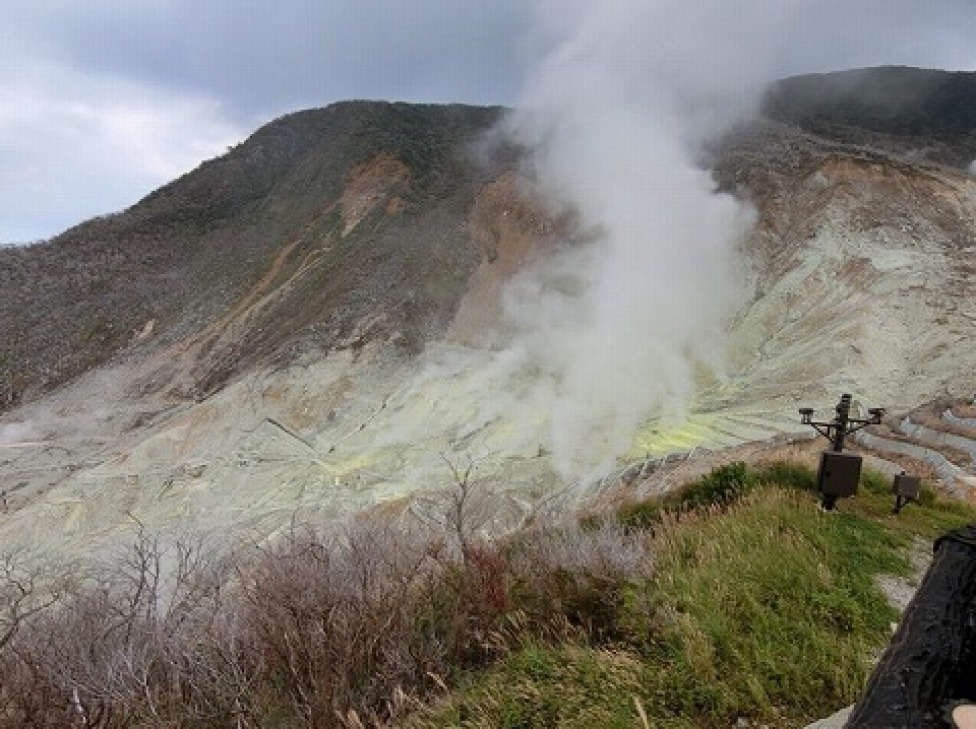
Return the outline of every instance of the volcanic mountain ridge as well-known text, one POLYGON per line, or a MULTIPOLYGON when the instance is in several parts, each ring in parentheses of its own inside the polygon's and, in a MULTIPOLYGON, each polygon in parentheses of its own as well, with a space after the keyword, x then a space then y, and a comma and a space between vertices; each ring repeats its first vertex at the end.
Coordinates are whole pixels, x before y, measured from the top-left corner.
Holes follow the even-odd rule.
POLYGON ((841 391, 854 391, 863 405, 887 405, 894 415, 870 444, 890 460, 923 458, 947 439, 904 426, 906 413, 934 401, 947 417, 928 430, 954 434, 952 469, 932 469, 964 496, 972 483, 971 414, 976 316, 976 181, 966 169, 976 155, 976 76, 904 69, 875 69, 782 81, 769 91, 763 118, 741 125, 708 150, 717 186, 753 203, 758 221, 745 243, 749 296, 731 320, 729 377, 704 381, 684 423, 647 423, 618 469, 598 484, 563 484, 553 473, 544 444, 545 412, 527 422, 509 422, 488 405, 522 386, 502 379, 478 355, 508 279, 528 262, 577 235, 572 215, 552 213, 521 176, 525 152, 492 134, 504 110, 356 102, 290 115, 262 128, 243 144, 152 194, 126 212, 87 222, 44 244, 0 250, 0 476, 4 493, 0 540, 34 550, 71 550, 111 541, 134 524, 209 529, 261 540, 300 517, 328 522, 377 505, 403 517, 431 506, 415 495, 452 487, 452 464, 472 463, 486 529, 509 528, 539 511, 583 502, 618 484, 643 492, 668 486, 667 458, 696 452, 700 467, 732 448, 810 448, 794 415, 798 404, 829 408, 841 391))

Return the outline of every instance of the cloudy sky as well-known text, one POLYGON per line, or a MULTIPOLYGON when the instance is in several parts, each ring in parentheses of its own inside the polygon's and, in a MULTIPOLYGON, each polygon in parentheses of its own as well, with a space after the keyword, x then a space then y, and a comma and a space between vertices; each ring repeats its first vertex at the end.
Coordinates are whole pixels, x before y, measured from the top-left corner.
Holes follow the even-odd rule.
MULTIPOLYGON (((18 3, 5 0, 0 28, 0 243, 41 240, 89 217, 124 209, 152 190, 245 138, 259 125, 286 112, 351 98, 517 105, 528 75, 566 32, 561 20, 584 0, 213 0, 203 3, 186 0, 34 0, 18 3)), ((782 32, 781 50, 769 65, 769 77, 891 63, 976 71, 976 0, 769 0, 771 8, 791 3, 797 7, 782 32)))

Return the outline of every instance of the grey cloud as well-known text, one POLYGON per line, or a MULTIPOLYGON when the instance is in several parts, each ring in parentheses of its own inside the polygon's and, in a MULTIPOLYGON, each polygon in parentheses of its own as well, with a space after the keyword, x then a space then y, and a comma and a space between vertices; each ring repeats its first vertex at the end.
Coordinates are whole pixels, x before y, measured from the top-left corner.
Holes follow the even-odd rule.
MULTIPOLYGON (((261 123, 287 112, 351 97, 428 102, 517 103, 528 70, 558 42, 581 9, 610 12, 616 6, 575 0, 495 0, 483 3, 448 0, 232 0, 101 0, 96 3, 37 0, 7 4, 0 30, 0 162, 0 241, 52 234, 83 217, 118 210, 165 181, 164 166, 152 161, 166 154, 181 169, 221 151, 224 138, 244 136, 261 123), (159 146, 134 155, 119 147, 111 131, 120 114, 164 121, 145 141, 159 146), (80 126, 71 106, 92 112, 80 126), (29 179, 40 192, 29 196, 20 182, 29 179)), ((975 69, 976 54, 973 0, 817 0, 772 0, 750 5, 756 26, 783 33, 768 17, 791 9, 797 12, 779 56, 762 66, 770 76, 890 63, 975 69)), ((694 28, 667 30, 674 18, 663 0, 646 0, 632 32, 642 33, 642 21, 666 26, 655 35, 665 44, 693 36, 694 28)), ((698 14, 682 15, 686 22, 705 24, 707 32, 733 32, 740 3, 700 3, 698 14)), ((716 60, 706 47, 691 62, 697 83, 709 77, 716 60)), ((721 61, 749 66, 753 49, 743 42, 740 56, 721 61)), ((671 51, 647 47, 648 52, 673 58, 671 51)), ((627 27, 626 19, 608 18, 606 22, 627 27)))
POLYGON ((231 112, 244 117, 277 113, 345 98, 378 98, 426 101, 510 102, 518 87, 522 55, 518 45, 529 14, 517 0, 504 0, 481 6, 447 0, 355 1, 323 2, 296 0, 276 3, 222 0, 202 4, 179 0, 164 3, 109 1, 92 10, 90 5, 38 3, 16 11, 22 31, 46 38, 63 63, 101 73, 119 74, 151 84, 216 96, 224 100, 231 112))
POLYGON ((476 6, 446 0, 356 1, 283 0, 277 3, 219 0, 213 2, 108 0, 93 4, 40 0, 7 8, 0 32, 0 243, 47 237, 90 216, 117 211, 281 113, 352 97, 434 102, 510 103, 516 92, 526 55, 521 42, 529 11, 519 0, 507 0, 476 6), (136 131, 119 137, 116 126, 134 121, 146 127, 141 146, 136 131))
MULTIPOLYGON (((575 0, 464 2, 453 0, 296 0, 213 0, 204 4, 190 1, 103 0, 96 5, 37 0, 5 9, 4 45, 11 49, 15 43, 72 68, 217 98, 239 119, 246 120, 345 98, 378 98, 441 102, 514 103, 525 71, 542 51, 529 45, 534 37, 556 36, 579 3, 575 0)), ((782 74, 886 63, 974 68, 975 62, 976 7, 971 0, 827 0, 799 4, 791 0, 769 0, 766 11, 753 14, 756 25, 785 8, 797 7, 798 14, 774 68, 782 74)), ((722 22, 723 15, 739 12, 737 3, 719 7, 703 2, 696 23, 722 22)), ((679 29, 664 37, 683 38, 687 35, 679 29)), ((8 63, 12 55, 0 50, 8 63)))
POLYGON ((783 46, 777 65, 780 75, 826 71, 877 65, 908 65, 956 70, 976 70, 976 4, 971 0, 936 0, 929 2, 914 0, 820 0, 803 5, 789 31, 789 42, 783 46))

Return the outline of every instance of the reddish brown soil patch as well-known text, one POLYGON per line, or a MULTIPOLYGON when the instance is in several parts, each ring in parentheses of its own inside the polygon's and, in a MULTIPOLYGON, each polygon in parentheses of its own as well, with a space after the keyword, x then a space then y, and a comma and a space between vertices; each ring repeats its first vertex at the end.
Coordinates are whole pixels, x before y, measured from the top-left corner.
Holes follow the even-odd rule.
POLYGON ((398 213, 406 206, 401 198, 389 195, 392 190, 408 182, 410 178, 410 170, 403 162, 391 154, 384 152, 370 161, 356 166, 350 172, 340 202, 342 211, 343 233, 347 235, 368 213, 383 205, 388 213, 398 213))

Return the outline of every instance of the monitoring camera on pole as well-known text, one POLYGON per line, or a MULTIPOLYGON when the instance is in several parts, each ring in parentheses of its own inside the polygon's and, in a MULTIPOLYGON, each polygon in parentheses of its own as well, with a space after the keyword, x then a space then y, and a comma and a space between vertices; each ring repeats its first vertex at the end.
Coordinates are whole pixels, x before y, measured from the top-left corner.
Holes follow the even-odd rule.
POLYGON ((869 425, 880 424, 885 412, 884 408, 872 408, 868 410, 869 418, 851 418, 850 411, 853 397, 849 394, 843 394, 835 409, 836 415, 832 421, 813 421, 814 410, 810 408, 800 408, 801 423, 809 425, 831 442, 832 448, 822 453, 817 476, 818 491, 820 495, 822 508, 826 511, 832 511, 835 507, 838 498, 852 496, 856 493, 862 465, 862 456, 843 452, 846 436, 869 425))

